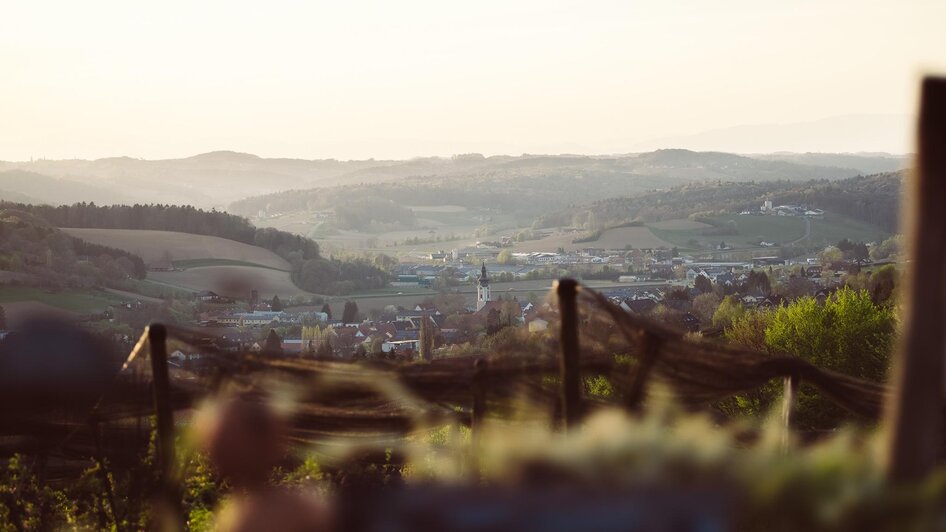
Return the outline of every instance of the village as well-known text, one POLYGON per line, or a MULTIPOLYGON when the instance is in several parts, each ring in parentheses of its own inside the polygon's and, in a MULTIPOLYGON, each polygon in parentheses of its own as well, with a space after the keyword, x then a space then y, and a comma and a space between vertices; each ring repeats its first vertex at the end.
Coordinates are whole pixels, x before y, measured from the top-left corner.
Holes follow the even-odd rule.
MULTIPOLYGON (((628 313, 651 316, 681 330, 711 336, 721 334, 720 320, 713 317, 723 300, 747 310, 776 308, 808 295, 823 303, 833 291, 857 278, 862 269, 871 270, 894 262, 889 258, 873 261, 852 251, 831 247, 815 255, 784 259, 774 255, 748 257, 741 260, 712 260, 707 256, 680 255, 676 250, 660 249, 611 250, 588 248, 573 253, 545 252, 505 255, 501 246, 481 245, 430 254, 424 262, 400 263, 393 268, 390 286, 409 295, 418 290, 414 304, 387 307, 367 313, 358 311, 357 299, 346 300, 343 315, 333 315, 329 305, 295 304, 253 293, 244 302, 206 290, 195 295, 199 310, 192 325, 207 333, 206 344, 219 352, 251 350, 273 356, 351 359, 380 358, 408 361, 449 356, 451 347, 478 342, 505 327, 522 327, 533 333, 547 329, 551 307, 533 291, 517 293, 514 288, 497 289, 495 285, 516 286, 517 282, 546 279, 551 287, 553 277, 564 274, 595 282, 595 288, 628 313)), ((191 369, 199 368, 202 355, 178 350, 171 354, 171 361, 191 369)))

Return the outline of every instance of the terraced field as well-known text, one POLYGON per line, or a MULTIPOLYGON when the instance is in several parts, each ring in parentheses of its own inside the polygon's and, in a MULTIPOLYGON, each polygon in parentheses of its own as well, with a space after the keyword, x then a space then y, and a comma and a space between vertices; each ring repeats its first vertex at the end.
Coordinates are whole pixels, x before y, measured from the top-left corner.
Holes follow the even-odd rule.
POLYGON ((635 226, 633 227, 620 227, 606 230, 597 240, 584 242, 573 243, 574 240, 587 236, 587 231, 559 231, 541 239, 527 241, 514 244, 513 248, 514 252, 554 252, 560 247, 567 251, 571 251, 588 248, 624 249, 627 245, 633 248, 658 248, 662 247, 671 248, 673 244, 658 237, 649 227, 635 226))
POLYGON ((271 298, 274 294, 284 298, 295 296, 303 296, 309 294, 294 286, 289 272, 267 268, 252 266, 226 265, 193 267, 182 271, 160 272, 148 272, 148 280, 172 287, 192 291, 210 290, 222 295, 238 298, 247 298, 252 290, 256 290, 261 298, 271 298))
POLYGON ((288 262, 269 250, 260 247, 218 237, 168 231, 115 229, 62 228, 67 233, 93 243, 125 250, 140 256, 146 264, 161 261, 169 255, 172 261, 203 259, 217 259, 243 262, 287 271, 291 268, 288 262))

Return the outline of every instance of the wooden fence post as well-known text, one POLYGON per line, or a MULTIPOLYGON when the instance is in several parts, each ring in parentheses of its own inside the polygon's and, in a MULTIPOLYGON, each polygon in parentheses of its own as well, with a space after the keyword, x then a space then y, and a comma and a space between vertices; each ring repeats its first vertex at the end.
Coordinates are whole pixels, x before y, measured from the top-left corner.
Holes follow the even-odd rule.
POLYGON ((633 379, 628 388, 625 400, 625 406, 629 412, 638 412, 643 399, 646 382, 659 354, 661 339, 657 336, 645 329, 642 329, 639 334, 640 340, 640 356, 633 379))
POLYGON ((486 405, 485 374, 487 366, 487 360, 483 358, 475 360, 472 388, 471 439, 471 464, 473 476, 478 478, 479 472, 483 418, 485 417, 486 409, 486 405))
POLYGON ((798 395, 801 382, 800 376, 795 375, 791 375, 783 378, 783 400, 782 413, 784 433, 782 442, 783 448, 787 449, 790 443, 791 432, 796 424, 796 411, 798 395))
POLYGON ((898 349, 892 381, 895 389, 887 404, 885 424, 887 432, 887 476, 893 482, 908 482, 920 479, 930 471, 940 456, 943 442, 944 364, 946 349, 946 276, 943 266, 946 262, 946 79, 927 78, 923 81, 918 131, 918 152, 915 171, 903 210, 909 256, 912 260, 907 265, 904 295, 904 326, 898 349))
POLYGON ((154 323, 148 326, 148 337, 150 350, 153 387, 153 397, 157 427, 156 456, 159 468, 159 474, 161 506, 158 510, 157 518, 161 524, 161 529, 183 530, 185 522, 179 488, 174 478, 175 464, 174 422, 170 399, 170 386, 168 370, 166 341, 168 333, 163 325, 154 323))
POLYGON ((573 279, 566 279, 557 280, 556 287, 558 296, 561 321, 561 350, 560 367, 561 389, 561 403, 565 429, 571 429, 577 427, 581 417, 581 409, 578 330, 577 295, 578 283, 573 279))

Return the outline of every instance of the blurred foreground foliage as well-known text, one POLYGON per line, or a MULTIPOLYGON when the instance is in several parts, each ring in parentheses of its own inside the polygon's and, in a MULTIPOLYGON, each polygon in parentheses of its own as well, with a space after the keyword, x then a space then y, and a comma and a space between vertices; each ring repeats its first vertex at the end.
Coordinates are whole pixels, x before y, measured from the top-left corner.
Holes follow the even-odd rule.
MULTIPOLYGON (((580 429, 569 433, 552 429, 549 423, 489 419, 484 427, 476 475, 470 461, 470 430, 456 425, 435 426, 410 439, 396 452, 381 448, 370 460, 322 465, 313 449, 299 450, 272 474, 271 484, 329 495, 356 488, 363 492, 398 489, 403 485, 486 486, 519 489, 556 486, 578 489, 641 492, 652 489, 686 490, 725 495, 735 530, 934 530, 946 528, 946 470, 933 471, 922 484, 894 486, 885 481, 881 464, 879 435, 846 428, 815 445, 797 446, 774 418, 754 427, 743 423, 721 426, 706 415, 685 412, 664 399, 651 399, 645 416, 631 416, 617 410, 603 410, 588 418, 580 429), (748 429, 757 435, 748 443, 743 436, 748 429)), ((39 463, 17 455, 7 460, 0 476, 0 530, 103 529, 147 529, 151 521, 148 498, 133 488, 133 474, 113 476, 115 508, 109 503, 98 469, 91 468, 75 481, 55 487, 43 485, 39 463)), ((182 483, 189 530, 214 530, 216 514, 232 503, 233 489, 216 477, 205 457, 181 442, 182 483)))

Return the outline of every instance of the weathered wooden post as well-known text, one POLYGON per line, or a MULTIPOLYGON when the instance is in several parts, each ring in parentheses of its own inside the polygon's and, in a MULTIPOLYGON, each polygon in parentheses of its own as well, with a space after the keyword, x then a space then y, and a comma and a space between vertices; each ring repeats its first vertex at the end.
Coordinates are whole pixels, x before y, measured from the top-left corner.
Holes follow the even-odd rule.
POLYGON ((643 400, 646 381, 654 364, 659 356, 659 352, 661 339, 650 331, 643 329, 639 332, 640 342, 640 350, 641 354, 634 377, 627 391, 625 398, 625 407, 632 412, 636 412, 640 410, 640 406, 643 400))
POLYGON ((907 265, 904 295, 904 326, 898 349, 892 380, 894 391, 888 402, 885 421, 888 441, 887 468, 888 478, 895 482, 915 481, 927 474, 935 464, 941 453, 943 441, 944 357, 946 353, 946 201, 946 79, 926 78, 922 85, 918 132, 918 152, 915 170, 903 209, 909 258, 913 259, 907 265))
POLYGON ((480 463, 479 459, 481 450, 482 426, 486 411, 486 395, 485 384, 486 370, 488 362, 483 358, 475 360, 472 387, 471 437, 471 466, 474 477, 479 476, 479 467, 480 463))
POLYGON ((156 428, 157 432, 156 455, 159 468, 159 474, 161 506, 156 516, 161 524, 160 528, 166 530, 172 529, 183 530, 185 523, 179 490, 174 478, 175 464, 174 431, 174 422, 170 399, 170 386, 168 370, 166 341, 168 333, 163 325, 155 323, 148 326, 148 336, 151 359, 154 407, 156 415, 156 428))
POLYGON ((556 284, 556 290, 558 295, 561 320, 561 350, 560 367, 561 389, 561 403, 565 429, 572 429, 578 426, 581 416, 581 410, 579 355, 577 297, 578 283, 573 279, 559 279, 556 284))
POLYGON ((791 432, 795 426, 796 422, 796 410, 798 394, 801 381, 799 376, 794 374, 783 378, 783 396, 782 415, 784 432, 783 433, 782 445, 784 449, 788 449, 791 439, 791 432))

